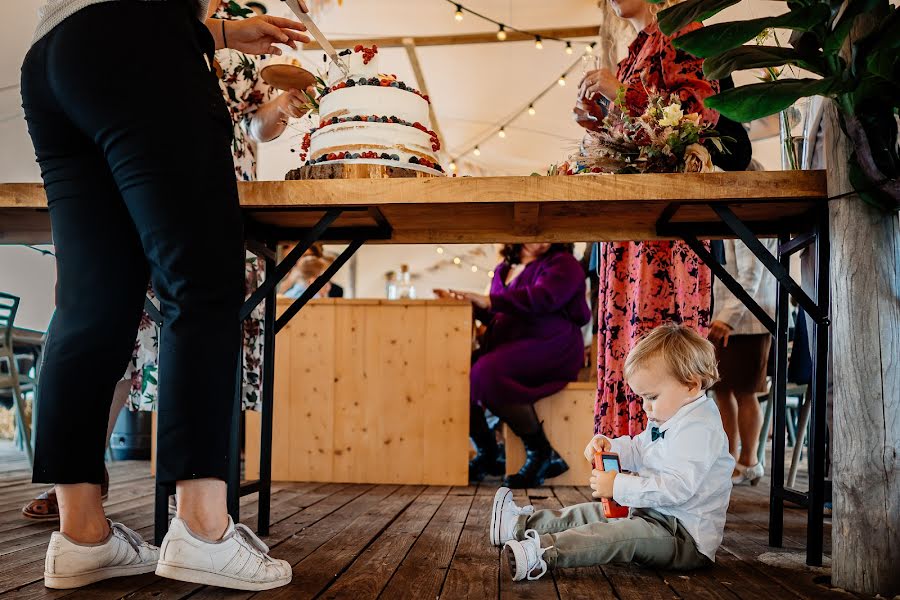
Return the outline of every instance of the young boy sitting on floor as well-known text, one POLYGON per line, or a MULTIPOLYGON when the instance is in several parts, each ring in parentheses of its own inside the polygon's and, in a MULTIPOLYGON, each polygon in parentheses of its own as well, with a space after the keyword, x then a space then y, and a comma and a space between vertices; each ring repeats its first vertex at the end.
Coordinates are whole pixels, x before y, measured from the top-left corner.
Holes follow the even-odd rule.
POLYGON ((627 358, 624 371, 627 383, 642 399, 651 425, 638 436, 610 439, 601 435, 595 436, 584 451, 586 459, 593 462, 595 452, 617 452, 623 472, 593 470, 590 480, 594 498, 606 498, 631 508, 629 518, 606 520, 601 502, 584 503, 559 510, 538 510, 515 506, 510 489, 502 488, 495 494, 490 531, 491 544, 504 547, 514 580, 539 579, 550 568, 577 567, 632 562, 649 567, 680 570, 694 569, 711 564, 721 542, 732 485, 731 476, 735 465, 715 402, 704 394, 718 379, 713 345, 689 327, 671 324, 656 328, 636 345, 627 358))

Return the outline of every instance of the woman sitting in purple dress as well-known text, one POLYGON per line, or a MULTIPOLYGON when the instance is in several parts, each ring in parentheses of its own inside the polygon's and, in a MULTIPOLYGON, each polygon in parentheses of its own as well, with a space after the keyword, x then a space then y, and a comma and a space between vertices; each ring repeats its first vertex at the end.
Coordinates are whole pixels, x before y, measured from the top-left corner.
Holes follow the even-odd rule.
POLYGON ((591 315, 586 300, 585 272, 572 254, 573 244, 506 244, 503 249, 504 260, 495 270, 489 296, 465 292, 436 290, 438 296, 466 299, 474 304, 476 318, 488 326, 481 348, 474 354, 471 375, 470 435, 478 451, 476 456, 470 463, 470 480, 479 481, 486 475, 501 475, 504 469, 494 434, 487 425, 484 409, 488 409, 509 426, 522 439, 526 449, 526 461, 518 473, 507 478, 503 485, 515 488, 540 486, 545 478, 557 476, 569 468, 550 446, 533 406, 536 401, 560 391, 570 382, 576 380, 583 363, 584 349, 581 327, 590 321, 591 315))

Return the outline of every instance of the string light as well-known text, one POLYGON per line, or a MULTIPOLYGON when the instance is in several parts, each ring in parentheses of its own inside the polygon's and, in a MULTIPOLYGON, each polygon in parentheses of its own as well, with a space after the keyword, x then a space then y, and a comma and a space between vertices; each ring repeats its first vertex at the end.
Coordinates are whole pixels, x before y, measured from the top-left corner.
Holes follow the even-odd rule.
POLYGON ((438 246, 436 250, 438 254, 444 254, 444 248, 440 246, 438 246))
POLYGON ((495 273, 494 272, 492 269, 491 271, 487 271, 489 272, 487 273, 488 277, 493 278, 495 273))
POLYGON ((451 161, 450 165, 449 166, 450 170, 455 172, 457 169, 457 165, 455 161, 451 161))
POLYGON ((507 34, 505 30, 505 26, 503 24, 499 24, 499 29, 497 33, 497 39, 500 41, 505 41, 507 38, 507 34))
POLYGON ((457 154, 451 160, 455 161, 464 156, 470 154, 477 156, 481 156, 480 144, 485 143, 495 134, 502 139, 507 138, 505 128, 525 112, 533 116, 536 114, 535 104, 554 89, 558 85, 565 86, 567 76, 583 62, 580 56, 560 75, 558 79, 550 83, 536 96, 516 112, 506 117, 503 125, 496 129, 489 130, 483 137, 475 141, 474 145, 470 146, 465 150, 457 154))
POLYGON ((543 45, 541 36, 537 35, 536 37, 535 35, 535 48, 539 50, 543 49, 543 45))
POLYGON ((567 41, 565 51, 567 55, 569 55, 573 54, 574 50, 573 49, 571 41, 567 41))
POLYGON ((461 264, 461 259, 458 257, 454 257, 453 262, 454 264, 459 265, 461 264))
POLYGON ((593 53, 594 43, 586 45, 585 50, 585 54, 590 55, 594 54, 593 53))
POLYGON ((476 273, 478 271, 478 267, 476 265, 472 265, 471 267, 471 271, 474 273, 476 273))
POLYGON ((462 21, 464 16, 462 6, 458 4, 456 6, 456 10, 454 18, 458 22, 462 21))

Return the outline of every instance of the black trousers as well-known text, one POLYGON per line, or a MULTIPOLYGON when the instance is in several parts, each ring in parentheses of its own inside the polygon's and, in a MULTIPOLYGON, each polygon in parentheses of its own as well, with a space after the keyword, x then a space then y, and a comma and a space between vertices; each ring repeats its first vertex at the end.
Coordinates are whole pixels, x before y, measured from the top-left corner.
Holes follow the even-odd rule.
POLYGON ((33 481, 55 483, 102 482, 107 417, 115 384, 120 380, 132 354, 149 277, 161 304, 164 323, 160 338, 158 441, 158 477, 165 483, 203 477, 226 479, 227 452, 240 344, 239 311, 244 292, 242 223, 230 150, 232 124, 214 74, 209 69, 213 40, 186 0, 153 1, 121 0, 89 6, 70 17, 31 47, 22 67, 23 107, 47 194, 57 261, 57 309, 49 330, 38 393, 40 405, 33 481))

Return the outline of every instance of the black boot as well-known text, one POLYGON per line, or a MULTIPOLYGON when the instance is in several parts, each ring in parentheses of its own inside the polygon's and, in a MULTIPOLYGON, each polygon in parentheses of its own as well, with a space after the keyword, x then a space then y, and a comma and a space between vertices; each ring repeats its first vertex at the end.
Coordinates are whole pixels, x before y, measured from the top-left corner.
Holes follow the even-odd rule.
POLYGON ((541 426, 535 433, 520 436, 526 449, 526 461, 518 473, 508 476, 503 483, 506 487, 517 489, 536 487, 541 486, 546 478, 555 477, 570 469, 565 462, 551 446, 545 435, 541 426))
POLYGON ((477 454, 469 463, 469 481, 475 483, 480 482, 486 476, 502 476, 505 472, 505 462, 499 450, 494 431, 487 424, 483 411, 473 406, 470 412, 470 436, 476 448, 477 454))

